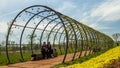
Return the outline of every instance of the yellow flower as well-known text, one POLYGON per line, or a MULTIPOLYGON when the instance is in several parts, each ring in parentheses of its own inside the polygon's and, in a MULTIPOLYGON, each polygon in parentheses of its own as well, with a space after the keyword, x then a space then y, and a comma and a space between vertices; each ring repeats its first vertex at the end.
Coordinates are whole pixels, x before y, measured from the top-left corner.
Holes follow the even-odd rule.
POLYGON ((110 64, 112 59, 118 59, 119 56, 120 58, 120 46, 119 46, 117 47, 116 47, 102 54, 101 55, 94 58, 92 58, 89 60, 82 63, 80 63, 72 65, 65 67, 60 67, 63 68, 103 68, 103 66, 107 65, 105 64, 110 64))

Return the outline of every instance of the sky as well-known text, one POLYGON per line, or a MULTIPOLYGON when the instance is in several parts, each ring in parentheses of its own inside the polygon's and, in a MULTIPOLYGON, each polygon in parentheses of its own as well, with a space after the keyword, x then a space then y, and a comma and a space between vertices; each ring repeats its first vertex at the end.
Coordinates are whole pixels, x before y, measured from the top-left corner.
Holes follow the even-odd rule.
POLYGON ((68 16, 89 26, 95 29, 96 30, 97 30, 110 36, 112 36, 112 34, 116 33, 120 33, 120 28, 119 30, 120 26, 120 0, 0 0, 0 41, 5 40, 5 38, 7 31, 7 23, 11 21, 21 10, 27 7, 34 5, 44 5, 49 7, 57 11, 62 13, 63 14, 68 16))

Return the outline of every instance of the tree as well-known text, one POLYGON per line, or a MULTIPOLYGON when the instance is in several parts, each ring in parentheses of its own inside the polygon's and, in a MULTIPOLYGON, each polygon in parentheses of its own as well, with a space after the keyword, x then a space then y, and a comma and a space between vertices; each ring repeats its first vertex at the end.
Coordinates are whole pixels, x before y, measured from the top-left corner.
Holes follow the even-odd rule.
POLYGON ((17 52, 16 51, 15 41, 11 41, 12 47, 11 45, 13 53, 17 52))
POLYGON ((31 38, 34 43, 36 37, 38 36, 35 34, 32 36, 32 34, 28 34, 28 39, 29 39, 28 43, 30 44, 31 42, 31 38))
POLYGON ((118 47, 119 43, 120 33, 116 33, 112 35, 113 39, 114 39, 118 47))
POLYGON ((1 54, 4 53, 5 49, 5 41, 2 41, 0 45, 0 52, 1 54))
POLYGON ((38 36, 35 34, 34 33, 32 37, 32 34, 28 34, 28 40, 29 38, 28 43, 27 49, 29 50, 31 46, 32 45, 30 45, 32 41, 34 45, 33 46, 34 48, 35 44, 35 38, 38 36))

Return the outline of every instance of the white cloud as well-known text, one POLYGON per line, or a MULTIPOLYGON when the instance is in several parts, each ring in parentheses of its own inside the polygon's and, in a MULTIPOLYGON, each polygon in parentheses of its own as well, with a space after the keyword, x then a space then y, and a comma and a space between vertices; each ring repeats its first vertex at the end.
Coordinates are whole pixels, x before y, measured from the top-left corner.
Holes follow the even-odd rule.
POLYGON ((110 29, 112 28, 108 26, 110 25, 101 25, 102 22, 102 24, 107 23, 104 21, 112 22, 116 22, 114 21, 120 20, 120 0, 107 0, 103 2, 94 8, 90 10, 85 12, 82 14, 82 18, 80 19, 83 23, 84 22, 91 27, 92 27, 98 30, 103 29, 101 30, 106 29, 110 29))
POLYGON ((89 26, 95 29, 100 30, 113 29, 111 27, 105 26, 102 25, 102 26, 97 23, 92 23, 94 24, 90 24, 89 26))
POLYGON ((74 5, 73 2, 72 2, 67 1, 63 2, 62 6, 61 6, 56 10, 58 11, 63 13, 63 12, 72 10, 73 9, 77 7, 77 6, 74 5))
POLYGON ((8 28, 7 23, 2 22, 1 24, 0 22, 0 33, 4 33, 7 32, 7 26, 8 28))
POLYGON ((98 7, 93 9, 91 12, 91 17, 99 17, 101 20, 101 18, 106 21, 115 21, 120 19, 120 0, 109 0, 103 3, 99 6, 98 7))
POLYGON ((18 10, 11 12, 1 15, 0 18, 6 17, 15 13, 19 12, 21 10, 18 10))

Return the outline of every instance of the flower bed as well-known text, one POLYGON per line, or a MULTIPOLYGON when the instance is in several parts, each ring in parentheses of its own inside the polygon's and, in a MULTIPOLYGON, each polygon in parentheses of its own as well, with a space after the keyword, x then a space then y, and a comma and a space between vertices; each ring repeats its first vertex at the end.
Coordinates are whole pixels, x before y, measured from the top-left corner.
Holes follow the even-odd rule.
POLYGON ((114 48, 110 50, 109 50, 106 52, 102 54, 101 55, 91 59, 80 64, 80 63, 72 65, 65 67, 61 67, 64 68, 103 68, 105 65, 113 63, 110 61, 113 59, 118 59, 120 56, 120 46, 119 46, 114 48))

